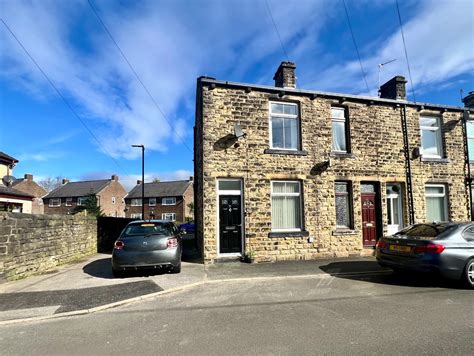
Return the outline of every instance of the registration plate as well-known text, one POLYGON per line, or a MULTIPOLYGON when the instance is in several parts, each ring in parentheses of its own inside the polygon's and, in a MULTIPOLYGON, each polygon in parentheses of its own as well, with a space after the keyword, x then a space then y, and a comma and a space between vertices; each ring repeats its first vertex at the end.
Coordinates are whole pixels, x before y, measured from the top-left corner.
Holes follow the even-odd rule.
POLYGON ((411 253, 412 249, 410 246, 396 245, 390 245, 389 248, 390 251, 400 252, 407 253, 411 253))

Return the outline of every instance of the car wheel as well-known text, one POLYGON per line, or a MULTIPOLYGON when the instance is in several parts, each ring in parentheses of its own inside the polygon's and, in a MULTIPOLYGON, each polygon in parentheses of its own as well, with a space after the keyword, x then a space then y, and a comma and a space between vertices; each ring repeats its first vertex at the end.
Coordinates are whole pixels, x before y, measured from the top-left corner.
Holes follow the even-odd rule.
POLYGON ((171 273, 176 274, 181 272, 181 262, 179 262, 178 265, 172 267, 170 270, 171 273))
POLYGON ((116 278, 124 278, 126 274, 125 271, 121 270, 112 269, 112 273, 115 279, 116 278))
POLYGON ((474 288, 474 259, 470 259, 467 263, 465 268, 464 275, 464 281, 467 287, 472 288, 474 288))

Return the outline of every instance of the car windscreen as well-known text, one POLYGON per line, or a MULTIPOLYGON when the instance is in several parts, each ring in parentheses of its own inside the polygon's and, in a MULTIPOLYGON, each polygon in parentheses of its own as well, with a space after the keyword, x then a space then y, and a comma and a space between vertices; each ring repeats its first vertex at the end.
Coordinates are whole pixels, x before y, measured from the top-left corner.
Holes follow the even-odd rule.
POLYGON ((396 233, 395 236, 399 235, 403 235, 416 238, 434 239, 440 237, 440 235, 456 227, 456 225, 450 224, 418 224, 406 228, 396 233))
POLYGON ((159 235, 172 236, 173 234, 173 229, 172 224, 164 223, 142 223, 140 224, 132 224, 126 227, 123 236, 151 235, 151 234, 155 235, 159 235))

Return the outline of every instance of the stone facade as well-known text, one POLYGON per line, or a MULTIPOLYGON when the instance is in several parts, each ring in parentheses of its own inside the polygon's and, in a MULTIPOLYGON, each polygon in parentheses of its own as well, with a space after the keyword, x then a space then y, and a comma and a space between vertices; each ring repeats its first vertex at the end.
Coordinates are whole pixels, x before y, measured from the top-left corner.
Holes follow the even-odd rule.
MULTIPOLYGON (((446 188, 449 220, 460 221, 469 219, 469 193, 465 183, 466 167, 461 108, 425 104, 421 105, 405 101, 298 90, 294 89, 233 83, 202 77, 197 82, 195 141, 195 175, 197 236, 205 264, 224 256, 218 252, 219 236, 217 181, 223 178, 236 178, 242 181, 243 233, 242 255, 250 253, 259 261, 303 260, 338 256, 343 257, 373 254, 373 247, 364 248, 362 219, 361 184, 371 182, 377 189, 377 238, 387 233, 388 218, 386 189, 388 183, 399 183, 402 189, 403 225, 410 224, 410 211, 414 211, 414 222, 426 221, 426 184, 443 184, 446 188), (271 181, 287 180, 300 182, 302 203, 303 224, 301 233, 272 233, 271 181), (294 152, 270 149, 269 101, 297 104, 299 115, 301 147, 294 152), (416 148, 421 147, 420 126, 420 115, 433 115, 442 121, 443 156, 439 159, 429 159, 417 154, 416 148), (343 107, 347 111, 350 152, 342 155, 332 152, 332 136, 331 107, 343 107), (352 226, 349 230, 336 228, 335 181, 349 182, 352 226), (405 153, 410 156, 413 202, 411 210, 407 188, 407 164, 405 153), (246 136, 231 140, 234 124, 239 124, 246 136), (402 125, 406 117, 408 147, 405 147, 402 125)), ((401 88, 392 88, 388 92, 401 93, 401 88)))
POLYGON ((58 216, 36 215, 0 212, 0 277, 8 280, 21 278, 49 270, 61 264, 76 260, 85 256, 94 255, 97 251, 97 219, 83 215, 69 216, 58 216))

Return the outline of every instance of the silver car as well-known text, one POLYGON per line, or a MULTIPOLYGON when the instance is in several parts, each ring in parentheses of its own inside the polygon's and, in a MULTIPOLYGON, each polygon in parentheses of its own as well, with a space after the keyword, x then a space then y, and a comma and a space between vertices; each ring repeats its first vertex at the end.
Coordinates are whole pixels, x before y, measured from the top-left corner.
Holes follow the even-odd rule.
POLYGON ((142 220, 129 223, 122 232, 120 236, 115 242, 112 257, 112 272, 115 277, 123 277, 126 271, 132 270, 165 268, 172 273, 179 273, 181 270, 182 238, 183 232, 173 222, 157 220, 153 220, 145 221, 142 220))
POLYGON ((470 288, 474 288, 474 223, 429 223, 412 225, 391 236, 381 238, 377 243, 376 256, 378 263, 383 266, 388 266, 395 270, 408 270, 424 272, 437 272, 447 278, 461 280, 470 288))

